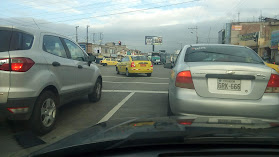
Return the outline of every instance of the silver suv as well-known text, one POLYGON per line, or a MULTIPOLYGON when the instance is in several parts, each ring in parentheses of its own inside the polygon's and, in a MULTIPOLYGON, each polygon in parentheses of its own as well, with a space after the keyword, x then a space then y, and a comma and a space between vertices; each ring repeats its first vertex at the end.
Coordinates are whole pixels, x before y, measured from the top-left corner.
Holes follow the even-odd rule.
POLYGON ((56 120, 58 107, 82 96, 87 95, 90 101, 95 102, 99 101, 101 97, 102 83, 102 77, 99 69, 94 62, 95 56, 88 56, 77 43, 66 37, 53 33, 43 31, 24 28, 0 27, 0 114, 11 120, 29 120, 32 129, 39 134, 45 134, 52 130, 56 120))

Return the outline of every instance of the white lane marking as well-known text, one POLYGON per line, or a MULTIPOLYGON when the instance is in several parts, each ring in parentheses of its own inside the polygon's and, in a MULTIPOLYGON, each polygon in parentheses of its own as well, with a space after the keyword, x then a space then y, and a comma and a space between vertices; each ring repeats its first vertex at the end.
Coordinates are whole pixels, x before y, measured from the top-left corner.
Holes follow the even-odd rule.
POLYGON ((147 78, 154 79, 164 79, 168 80, 170 78, 166 78, 154 77, 126 77, 112 76, 101 76, 104 78, 125 78, 129 79, 134 78, 145 78, 149 79, 147 78))
POLYGON ((135 93, 136 92, 133 92, 131 93, 127 96, 119 103, 111 110, 97 123, 101 123, 106 121, 110 119, 122 105, 126 103, 135 93))
POLYGON ((120 82, 106 81, 102 81, 105 83, 117 83, 115 84, 119 83, 124 84, 130 84, 128 83, 133 84, 153 84, 164 85, 162 84, 167 85, 170 83, 157 83, 143 82, 120 82))
POLYGON ((137 90, 102 90, 102 92, 111 92, 122 93, 120 92, 128 93, 132 92, 137 93, 157 93, 162 94, 160 93, 165 94, 169 93, 167 92, 169 91, 151 91, 137 90))

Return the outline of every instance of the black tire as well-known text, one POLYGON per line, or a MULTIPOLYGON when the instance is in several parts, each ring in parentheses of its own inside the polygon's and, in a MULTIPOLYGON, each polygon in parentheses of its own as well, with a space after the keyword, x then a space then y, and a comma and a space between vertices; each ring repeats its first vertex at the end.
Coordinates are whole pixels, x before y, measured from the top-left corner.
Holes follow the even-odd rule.
POLYGON ((147 73, 147 77, 151 77, 152 74, 151 73, 147 73))
POLYGON ((57 97, 53 92, 49 91, 44 91, 44 92, 40 94, 35 103, 32 115, 30 119, 29 120, 31 129, 37 134, 39 135, 43 135, 49 133, 53 128, 55 124, 57 117, 57 107, 59 102, 57 97), (44 108, 45 112, 43 114, 42 111, 44 108))
POLYGON ((169 95, 168 93, 168 98, 167 111, 167 116, 174 116, 173 112, 171 111, 169 99, 169 95))
POLYGON ((121 74, 120 73, 117 67, 116 68, 117 74, 121 74))
POLYGON ((97 102, 101 99, 102 91, 102 83, 100 78, 98 78, 96 82, 92 93, 88 94, 88 97, 89 101, 93 102, 97 102))
POLYGON ((106 62, 105 64, 104 62, 103 66, 107 66, 106 62))
POLYGON ((128 77, 132 76, 131 75, 128 70, 127 68, 126 71, 126 76, 128 77))

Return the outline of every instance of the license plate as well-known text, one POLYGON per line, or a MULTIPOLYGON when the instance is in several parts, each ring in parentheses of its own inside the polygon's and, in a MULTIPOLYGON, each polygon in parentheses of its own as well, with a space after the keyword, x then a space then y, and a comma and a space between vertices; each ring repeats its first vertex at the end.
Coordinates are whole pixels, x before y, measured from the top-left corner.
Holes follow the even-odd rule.
POLYGON ((217 89, 220 90, 224 90, 237 91, 241 91, 241 80, 237 80, 225 79, 217 79, 217 89))
POLYGON ((140 64, 141 67, 146 67, 146 64, 140 64))

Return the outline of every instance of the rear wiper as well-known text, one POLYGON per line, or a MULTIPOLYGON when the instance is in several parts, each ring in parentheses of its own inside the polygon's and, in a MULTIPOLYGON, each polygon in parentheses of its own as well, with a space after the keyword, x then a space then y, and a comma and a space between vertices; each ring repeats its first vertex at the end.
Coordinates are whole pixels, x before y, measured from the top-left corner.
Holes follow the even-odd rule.
MULTIPOLYGON (((241 56, 228 54, 221 53, 212 51, 198 51, 196 52, 189 53, 187 54, 186 52, 186 55, 189 55, 201 52, 211 53, 214 54, 218 54, 230 56, 242 58, 245 56, 241 56)), ((263 62, 252 59, 249 60, 256 61, 252 63, 258 63, 263 64, 263 62)), ((248 62, 242 62, 245 63, 250 63, 248 62)))

